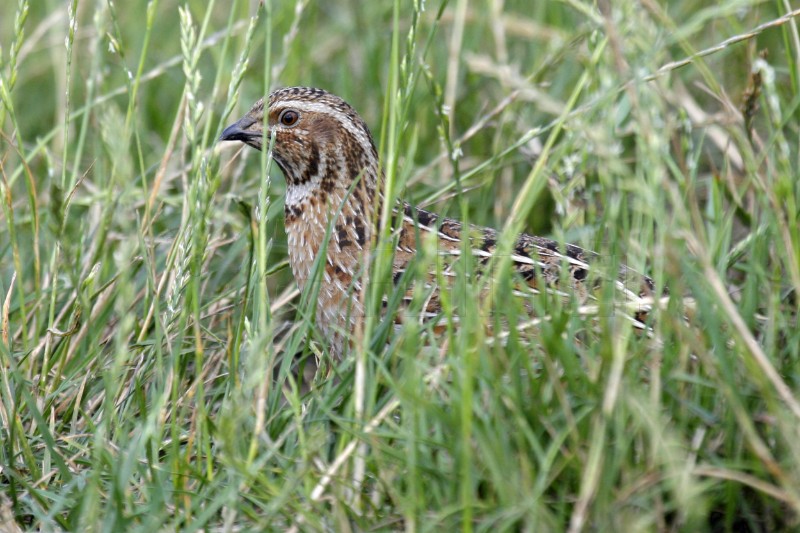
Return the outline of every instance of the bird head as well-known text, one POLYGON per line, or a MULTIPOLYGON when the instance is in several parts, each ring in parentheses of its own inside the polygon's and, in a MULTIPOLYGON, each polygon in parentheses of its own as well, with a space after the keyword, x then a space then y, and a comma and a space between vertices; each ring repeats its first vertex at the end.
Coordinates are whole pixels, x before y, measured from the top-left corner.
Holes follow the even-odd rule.
POLYGON ((366 124, 352 107, 339 97, 320 89, 301 87, 290 87, 274 91, 269 97, 256 102, 247 114, 223 131, 220 140, 239 141, 259 150, 263 149, 265 143, 272 145, 272 156, 286 177, 289 188, 298 187, 309 190, 342 188, 347 189, 358 176, 374 185, 379 176, 378 155, 370 132, 366 124))

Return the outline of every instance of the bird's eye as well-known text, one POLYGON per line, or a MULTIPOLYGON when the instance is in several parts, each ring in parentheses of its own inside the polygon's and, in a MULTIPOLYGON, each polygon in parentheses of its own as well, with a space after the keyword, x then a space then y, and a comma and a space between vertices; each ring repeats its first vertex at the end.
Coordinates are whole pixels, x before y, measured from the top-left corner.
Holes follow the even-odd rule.
POLYGON ((299 119, 299 115, 297 111, 289 109, 283 111, 280 115, 279 120, 282 125, 287 126, 292 126, 296 124, 299 119))

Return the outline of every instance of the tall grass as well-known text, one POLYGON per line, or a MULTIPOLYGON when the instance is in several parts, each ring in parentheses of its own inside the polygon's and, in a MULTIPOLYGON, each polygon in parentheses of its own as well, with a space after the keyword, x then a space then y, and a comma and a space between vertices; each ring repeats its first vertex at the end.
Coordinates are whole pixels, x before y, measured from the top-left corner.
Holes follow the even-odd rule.
MULTIPOLYGON (((0 19, 0 185, 3 223, 0 227, 0 530, 175 530, 770 531, 800 527, 800 322, 800 136, 800 38, 789 2, 722 1, 700 8, 692 1, 619 3, 501 1, 351 2, 33 2, 18 0, 0 19), (426 242, 401 284, 415 293, 400 329, 374 312, 353 336, 349 358, 332 362, 313 323, 314 287, 299 295, 287 266, 281 196, 286 186, 266 155, 217 145, 218 132, 272 86, 317 85, 342 96, 357 108, 376 133, 387 178, 386 228, 394 197, 478 224, 504 229, 506 250, 520 229, 595 249, 611 267, 622 262, 649 275, 672 296, 651 312, 649 334, 636 333, 605 288, 592 310, 544 294, 530 298, 536 321, 513 297, 508 255, 500 254, 491 279, 475 280, 467 260, 456 267, 457 282, 443 294, 444 333, 414 319, 426 296, 420 279, 438 264, 435 243, 426 242)), ((367 309, 398 308, 399 298, 390 277, 390 247, 382 247, 371 268, 367 309)))

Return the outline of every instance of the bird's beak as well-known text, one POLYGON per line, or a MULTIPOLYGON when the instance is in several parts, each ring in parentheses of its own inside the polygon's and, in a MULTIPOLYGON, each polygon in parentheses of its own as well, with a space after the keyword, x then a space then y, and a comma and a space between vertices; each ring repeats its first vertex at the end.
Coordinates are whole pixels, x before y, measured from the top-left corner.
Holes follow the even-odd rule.
POLYGON ((263 132, 255 120, 246 115, 235 123, 227 127, 222 133, 219 139, 221 141, 239 141, 261 150, 263 132))

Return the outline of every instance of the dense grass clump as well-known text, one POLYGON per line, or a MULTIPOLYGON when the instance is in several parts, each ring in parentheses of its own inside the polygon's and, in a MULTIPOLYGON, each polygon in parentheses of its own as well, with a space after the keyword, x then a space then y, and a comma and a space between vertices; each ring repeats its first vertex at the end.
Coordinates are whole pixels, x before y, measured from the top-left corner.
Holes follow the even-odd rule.
MULTIPOLYGON (((390 530, 429 531, 773 531, 800 528, 800 95, 800 34, 788 1, 721 0, 699 8, 696 2, 533 2, 529 0, 392 2, 17 1, 5 6, 0 25, 0 525, 2 531, 316 531, 390 530), (446 296, 445 333, 409 319, 396 330, 376 314, 353 336, 350 357, 332 362, 312 321, 313 293, 298 294, 287 265, 281 197, 285 182, 264 155, 215 144, 221 129, 271 87, 311 84, 341 95, 361 112, 379 141, 389 194, 472 223, 544 235, 596 250, 612 265, 623 263, 649 275, 672 296, 654 306, 648 334, 637 333, 615 307, 611 289, 589 308, 544 295, 533 299, 536 322, 509 295, 510 280, 502 270, 492 280, 472 280, 467 264, 446 296), (500 341, 486 336, 500 325, 509 332, 500 341)), ((393 294, 387 275, 388 254, 377 254, 370 304, 393 294)), ((420 250, 419 276, 435 261, 434 250, 420 250)))

